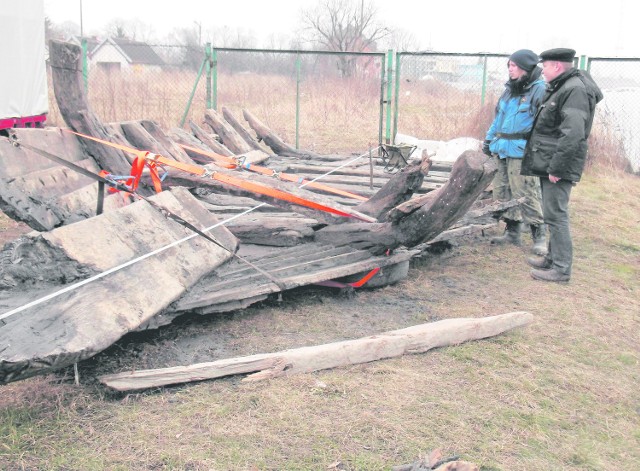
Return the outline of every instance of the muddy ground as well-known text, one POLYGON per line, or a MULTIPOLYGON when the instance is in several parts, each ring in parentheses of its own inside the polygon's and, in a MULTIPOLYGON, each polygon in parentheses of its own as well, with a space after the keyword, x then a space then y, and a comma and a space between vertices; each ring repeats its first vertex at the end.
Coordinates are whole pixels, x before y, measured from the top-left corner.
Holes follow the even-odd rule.
MULTIPOLYGON (((449 257, 456 252, 454 248, 444 253, 435 254, 427 252, 412 261, 412 268, 407 279, 393 286, 375 289, 363 288, 349 291, 312 285, 286 291, 281 298, 276 294, 245 309, 203 316, 196 314, 181 316, 170 325, 148 331, 131 333, 109 348, 81 365, 81 374, 86 381, 94 381, 99 375, 134 370, 166 367, 213 361, 221 359, 275 351, 357 338, 440 319, 431 315, 430 305, 447 302, 445 292, 457 289, 455 281, 445 276, 434 276, 433 282, 442 286, 436 290, 422 293, 407 293, 405 289, 433 258, 449 257)), ((61 374, 72 375, 70 370, 61 374)))

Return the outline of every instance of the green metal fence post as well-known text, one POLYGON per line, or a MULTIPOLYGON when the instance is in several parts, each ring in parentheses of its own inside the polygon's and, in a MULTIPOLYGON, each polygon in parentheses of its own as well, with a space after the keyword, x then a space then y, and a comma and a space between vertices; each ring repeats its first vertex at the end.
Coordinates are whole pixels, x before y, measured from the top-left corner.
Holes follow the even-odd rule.
POLYGON ((88 58, 87 60, 88 52, 88 47, 86 38, 81 38, 82 60, 82 72, 84 83, 85 88, 85 92, 88 92, 88 58))
POLYGON ((382 155, 381 154, 381 147, 383 139, 383 132, 384 110, 385 79, 386 70, 385 67, 385 57, 384 55, 379 59, 381 60, 380 69, 381 73, 380 80, 379 115, 379 125, 378 148, 378 156, 382 155))
POLYGON ((299 150, 299 127, 300 105, 300 82, 301 60, 300 54, 298 51, 296 54, 296 101, 295 124, 295 148, 299 150))
POLYGON ((387 78, 386 117, 386 127, 385 140, 387 144, 390 144, 391 118, 391 102, 393 86, 393 50, 388 50, 387 55, 387 78))
POLYGON ((212 106, 212 68, 211 47, 211 43, 207 42, 205 46, 206 73, 206 108, 211 110, 212 106))
POLYGON ((482 81, 481 100, 481 106, 484 106, 486 97, 487 79, 487 57, 485 54, 483 62, 483 76, 482 81))
POLYGON ((393 132, 394 140, 397 133, 398 123, 398 113, 399 103, 400 85, 401 63, 401 54, 396 52, 396 63, 395 86, 394 102, 393 123, 393 132))
POLYGON ((579 68, 582 70, 586 70, 586 59, 587 59, 586 55, 581 55, 580 57, 579 64, 579 68))
POLYGON ((218 99, 217 91, 218 71, 217 50, 213 47, 211 57, 213 73, 212 72, 213 78, 213 109, 217 110, 217 97, 218 99))

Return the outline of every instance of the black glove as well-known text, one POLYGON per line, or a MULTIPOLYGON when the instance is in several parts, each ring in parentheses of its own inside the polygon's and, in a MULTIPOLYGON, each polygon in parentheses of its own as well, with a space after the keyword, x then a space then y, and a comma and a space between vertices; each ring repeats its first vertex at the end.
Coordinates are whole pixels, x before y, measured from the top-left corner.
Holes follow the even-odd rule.
POLYGON ((482 146, 482 152, 490 157, 492 154, 489 147, 490 143, 490 140, 485 140, 482 146))

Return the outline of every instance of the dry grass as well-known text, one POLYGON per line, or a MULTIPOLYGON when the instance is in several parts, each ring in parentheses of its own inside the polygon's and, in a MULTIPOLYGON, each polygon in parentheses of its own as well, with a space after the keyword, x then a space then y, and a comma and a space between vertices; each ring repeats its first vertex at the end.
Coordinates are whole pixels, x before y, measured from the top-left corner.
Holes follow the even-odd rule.
MULTIPOLYGON (((358 153, 378 144, 380 117, 380 77, 339 78, 311 75, 300 82, 299 147, 326 154, 335 153, 358 153)), ((89 104, 103 122, 112 122, 145 119, 155 120, 165 129, 177 126, 181 120, 197 76, 194 72, 163 71, 155 74, 112 74, 96 71, 89 75, 89 104)), ((482 137, 491 120, 492 104, 482 108, 479 91, 462 91, 441 82, 420 82, 403 88, 404 94, 400 102, 398 131, 426 139, 446 140, 462 136, 482 137)), ((241 109, 248 109, 286 141, 295 145, 296 115, 296 76, 242 74, 218 76, 218 110, 225 105, 243 122, 241 109)), ((206 102, 206 88, 203 76, 198 84, 187 119, 202 125, 206 102)), ((50 125, 61 125, 62 121, 53 96, 53 88, 50 83, 50 125)), ((383 140, 387 120, 383 117, 383 140)), ((495 102, 495 97, 489 96, 486 103, 495 102)))
POLYGON ((632 470, 640 463, 640 179, 608 168, 593 167, 573 192, 571 209, 575 246, 574 276, 568 285, 545 284, 531 279, 524 261, 527 248, 495 248, 480 236, 442 255, 427 257, 412 268, 408 279, 395 286, 372 291, 360 291, 354 299, 341 298, 329 289, 307 288, 288 293, 281 304, 269 303, 225 316, 189 320, 161 331, 145 342, 125 343, 89 366, 80 366, 84 385, 76 386, 61 375, 42 377, 0 387, 0 469, 129 470, 171 469, 180 470, 318 470, 339 460, 349 470, 380 470, 413 461, 436 446, 481 465, 483 470, 632 470), (91 374, 101 369, 101 363, 134 364, 145 356, 190 356, 195 360, 270 351, 345 339, 443 318, 484 316, 517 310, 531 311, 537 319, 530 327, 491 339, 400 358, 252 384, 232 378, 128 395, 111 395, 92 383, 91 374))

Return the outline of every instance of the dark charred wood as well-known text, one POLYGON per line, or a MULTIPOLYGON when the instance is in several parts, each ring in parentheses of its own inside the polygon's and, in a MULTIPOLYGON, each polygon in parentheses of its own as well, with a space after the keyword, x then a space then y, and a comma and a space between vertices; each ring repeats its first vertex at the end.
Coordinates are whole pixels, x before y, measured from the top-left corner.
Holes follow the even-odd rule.
POLYGON ((386 220, 387 212, 398 205, 410 199, 414 192, 421 187, 424 177, 429 171, 430 161, 427 158, 420 163, 410 164, 405 167, 400 171, 393 175, 381 189, 367 201, 357 206, 356 210, 375 217, 380 221, 386 220))
POLYGON ((302 151, 298 150, 286 143, 270 129, 247 110, 243 110, 243 116, 250 126, 256 133, 259 139, 261 140, 273 150, 276 154, 286 156, 296 157, 304 159, 320 158, 319 155, 309 151, 302 151))
MULTIPOLYGON (((77 45, 51 40, 49 49, 53 86, 57 103, 65 123, 74 131, 108 141, 109 136, 103 125, 88 104, 82 72, 81 57, 81 48, 77 45)), ((122 151, 91 140, 79 138, 81 143, 87 154, 93 157, 101 168, 116 174, 127 174, 130 170, 129 162, 122 151)))
POLYGON ((193 135, 214 152, 220 154, 224 156, 234 156, 233 152, 214 138, 206 131, 192 121, 190 121, 189 125, 192 131, 193 135))
MULTIPOLYGON (((324 211, 306 207, 271 196, 257 193, 249 189, 227 184, 219 181, 214 178, 205 178, 177 170, 172 170, 164 181, 163 186, 184 186, 190 188, 209 188, 216 192, 222 192, 233 195, 248 197, 316 219, 328 224, 339 224, 356 220, 376 221, 374 218, 337 203, 330 198, 298 187, 294 184, 265 176, 246 172, 240 173, 221 169, 217 172, 250 182, 254 182, 274 189, 283 191, 312 202, 338 210, 353 216, 347 217, 336 215, 324 211)), ((150 185, 150 179, 143 177, 143 181, 150 185)))
MULTIPOLYGON (((142 121, 129 121, 120 123, 121 128, 125 137, 131 144, 135 148, 164 156, 181 162, 193 164, 193 160, 179 147, 164 137, 159 136, 165 143, 165 144, 152 135, 146 128, 153 129, 149 121, 145 127, 142 121)), ((159 135, 157 128, 154 132, 159 135)))
POLYGON ((155 121, 147 120, 141 120, 140 123, 143 128, 169 153, 167 154, 160 154, 181 162, 193 164, 194 162, 184 149, 175 143, 158 125, 155 121))
MULTIPOLYGON (((23 237, 19 243, 6 246, 0 254, 0 278, 5 286, 20 295, 6 299, 11 311, 3 312, 0 327, 0 385, 71 365, 96 354, 152 318, 178 299, 202 278, 230 259, 237 248, 237 239, 224 227, 216 227, 210 233, 225 249, 201 238, 184 239, 190 232, 145 201, 139 201, 117 212, 96 217, 46 233, 33 233, 23 237), (23 299, 33 300, 57 291, 60 287, 118 267, 122 268, 95 282, 78 285, 74 289, 36 305, 28 305, 23 299), (160 255, 146 258, 133 265, 120 266, 126 262, 183 239, 179 256, 160 255), (162 289, 141 289, 140 283, 130 283, 134 280, 152 280, 162 289), (24 259, 21 264, 10 263, 18 257, 24 259)), ((218 221, 183 188, 153 196, 156 204, 170 208, 191 222, 206 227, 218 221)))
POLYGON ((205 113, 205 122, 208 123, 219 137, 224 145, 235 154, 242 154, 251 151, 252 147, 246 142, 235 129, 226 122, 222 116, 212 109, 208 109, 205 113))
POLYGON ((230 110, 223 106, 222 111, 223 116, 226 121, 243 139, 252 149, 259 150, 263 151, 263 149, 258 142, 244 126, 241 122, 236 119, 230 111, 230 110))
POLYGON ((411 200, 390 212, 390 222, 367 225, 362 223, 326 227, 316 232, 316 241, 330 241, 335 245, 352 245, 359 248, 366 248, 376 255, 401 246, 412 247, 434 238, 461 218, 476 200, 478 196, 491 181, 496 171, 495 164, 484 154, 472 151, 466 151, 457 160, 452 169, 451 179, 441 188, 425 195, 411 200))

